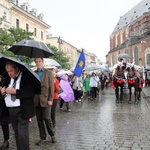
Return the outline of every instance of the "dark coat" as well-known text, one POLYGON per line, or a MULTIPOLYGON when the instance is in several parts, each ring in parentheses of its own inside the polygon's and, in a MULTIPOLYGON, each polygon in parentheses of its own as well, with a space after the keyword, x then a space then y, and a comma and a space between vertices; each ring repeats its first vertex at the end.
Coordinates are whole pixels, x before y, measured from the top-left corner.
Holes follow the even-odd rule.
POLYGON ((0 94, 0 124, 2 125, 9 124, 10 123, 9 114, 8 108, 6 107, 4 99, 0 94))
MULTIPOLYGON (((31 118, 35 115, 34 100, 35 89, 33 85, 33 80, 31 80, 30 76, 24 72, 23 71, 20 83, 20 89, 16 90, 16 98, 20 99, 21 111, 21 115, 22 119, 26 119, 31 118)), ((10 83, 10 77, 7 76, 6 78, 9 82, 6 83, 5 86, 8 87, 8 83, 10 83)))
MULTIPOLYGON (((0 124, 2 125, 9 124, 10 123, 9 112, 7 107, 6 106, 3 96, 0 94, 0 124)), ((8 77, 7 73, 5 72, 1 75, 4 77, 5 76, 6 77, 7 76, 8 77)), ((9 82, 9 81, 5 79, 5 84, 8 84, 9 82)))
POLYGON ((100 77, 100 81, 103 85, 106 81, 107 80, 107 76, 105 74, 103 79, 103 77, 102 74, 100 77))

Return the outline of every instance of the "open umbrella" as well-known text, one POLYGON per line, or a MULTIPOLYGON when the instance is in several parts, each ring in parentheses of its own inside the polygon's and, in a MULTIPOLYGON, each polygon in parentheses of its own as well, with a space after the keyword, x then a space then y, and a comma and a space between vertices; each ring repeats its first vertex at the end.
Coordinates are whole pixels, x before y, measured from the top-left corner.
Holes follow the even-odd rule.
POLYGON ((75 67, 73 67, 69 70, 72 72, 74 71, 75 67))
POLYGON ((88 71, 91 71, 100 69, 102 67, 99 65, 91 65, 93 66, 89 66, 84 70, 88 71))
POLYGON ((105 68, 101 67, 99 70, 102 72, 110 72, 109 68, 105 68))
POLYGON ((72 75, 74 73, 69 70, 61 70, 55 74, 58 74, 56 75, 60 77, 61 76, 65 74, 72 75))
POLYGON ((5 56, 1 54, 0 55, 0 74, 3 74, 6 70, 5 71, 5 66, 8 61, 12 61, 12 62, 16 63, 20 71, 24 72, 28 75, 29 79, 30 81, 31 79, 31 84, 34 84, 36 92, 36 94, 40 94, 41 90, 41 83, 39 78, 38 75, 29 68, 28 65, 22 62, 18 61, 17 60, 10 57, 5 56))
MULTIPOLYGON (((60 67, 62 66, 58 63, 58 62, 53 59, 48 58, 44 58, 44 66, 46 67, 50 67, 51 69, 51 66, 60 67)), ((30 66, 34 66, 32 67, 36 66, 35 62, 33 62, 35 61, 31 62, 30 66)))
POLYGON ((117 56, 119 59, 124 58, 134 58, 132 56, 126 53, 121 53, 123 54, 120 54, 117 56))
POLYGON ((31 58, 33 58, 37 56, 42 56, 40 57, 46 58, 50 56, 54 55, 53 51, 47 47, 47 45, 42 42, 37 41, 33 40, 23 40, 15 44, 7 50, 13 51, 12 52, 16 55, 20 55, 27 56, 31 58))

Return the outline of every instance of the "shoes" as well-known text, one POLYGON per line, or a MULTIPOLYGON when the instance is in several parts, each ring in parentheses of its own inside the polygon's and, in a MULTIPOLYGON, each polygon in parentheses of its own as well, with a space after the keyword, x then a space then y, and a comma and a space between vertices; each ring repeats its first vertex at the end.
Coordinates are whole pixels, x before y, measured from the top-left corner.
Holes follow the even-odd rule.
POLYGON ((79 102, 81 102, 81 99, 79 99, 79 102))
POLYGON ((52 139, 52 143, 56 143, 57 141, 56 142, 56 138, 57 137, 53 136, 50 138, 52 139))
POLYGON ((78 102, 78 100, 75 101, 78 102))
POLYGON ((46 140, 41 139, 34 144, 36 145, 40 145, 46 143, 46 140))
POLYGON ((8 140, 6 140, 2 143, 4 144, 0 147, 1 150, 4 150, 8 148, 9 146, 9 144, 8 140))
POLYGON ((66 111, 71 112, 71 110, 69 109, 66 111))

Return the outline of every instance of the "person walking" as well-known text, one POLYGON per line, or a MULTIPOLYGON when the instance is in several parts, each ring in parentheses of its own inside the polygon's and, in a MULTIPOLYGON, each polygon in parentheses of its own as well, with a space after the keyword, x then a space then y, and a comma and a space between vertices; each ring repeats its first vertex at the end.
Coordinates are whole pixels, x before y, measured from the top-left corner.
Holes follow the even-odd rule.
MULTIPOLYGON (((8 148, 9 146, 9 113, 8 108, 7 108, 3 97, 2 96, 1 94, 0 96, 0 124, 2 129, 4 141, 1 147, 0 146, 0 150, 4 150, 8 148)), ((0 87, 0 91, 2 88, 3 87, 0 87)))
POLYGON ((35 63, 37 68, 38 69, 34 71, 38 74, 38 75, 41 81, 41 94, 39 95, 35 95, 34 99, 35 105, 36 115, 39 131, 40 140, 39 140, 34 144, 39 145, 40 145, 46 142, 46 133, 45 129, 46 127, 49 135, 50 135, 52 143, 55 143, 56 141, 56 137, 55 139, 54 133, 51 116, 51 107, 53 103, 54 91, 54 77, 52 71, 48 70, 44 68, 44 59, 40 56, 35 58, 35 63))
POLYGON ((55 72, 53 72, 54 78, 54 90, 53 105, 51 107, 51 116, 53 127, 55 130, 56 122, 55 116, 56 112, 56 108, 59 98, 59 94, 58 93, 60 89, 59 84, 59 82, 56 76, 57 76, 55 72))
POLYGON ((10 61, 6 63, 6 67, 5 68, 8 75, 3 77, 9 82, 3 84, 6 85, 1 89, 1 93, 3 96, 5 100, 6 107, 8 107, 10 119, 15 135, 17 150, 29 150, 29 118, 31 118, 35 115, 34 102, 34 98, 35 90, 34 85, 29 75, 24 71, 24 72, 19 70, 19 68, 16 63, 10 61))
MULTIPOLYGON (((0 146, 0 150, 4 150, 8 148, 9 146, 9 125, 10 121, 9 117, 9 113, 8 106, 7 108, 4 100, 4 98, 0 93, 0 123, 3 135, 4 140, 2 146, 0 146)), ((3 86, 4 86, 3 83, 4 85, 4 80, 5 80, 3 76, 4 75, 0 75, 0 92, 3 86)))
POLYGON ((60 102, 60 110, 64 109, 62 108, 64 103, 66 103, 67 111, 70 112, 71 112, 70 105, 70 101, 73 101, 74 99, 74 93, 71 87, 70 83, 68 79, 69 78, 67 74, 65 74, 59 77, 61 78, 60 82, 60 87, 62 88, 63 92, 59 94, 60 99, 61 97, 60 102))
POLYGON ((97 96, 97 88, 99 80, 99 78, 96 74, 96 73, 93 72, 91 77, 90 78, 90 82, 91 92, 92 100, 95 100, 97 96))
POLYGON ((72 79, 72 83, 73 83, 72 87, 74 92, 76 102, 81 102, 82 101, 81 98, 81 93, 83 85, 83 81, 82 77, 77 77, 79 76, 74 75, 72 79))
POLYGON ((150 86, 150 71, 147 71, 147 84, 149 88, 150 86))
POLYGON ((90 75, 89 74, 85 76, 87 77, 84 78, 83 84, 85 88, 86 96, 87 94, 89 100, 91 97, 91 93, 90 80, 90 75))
POLYGON ((101 87, 102 92, 104 89, 107 78, 107 77, 103 72, 100 77, 101 87))

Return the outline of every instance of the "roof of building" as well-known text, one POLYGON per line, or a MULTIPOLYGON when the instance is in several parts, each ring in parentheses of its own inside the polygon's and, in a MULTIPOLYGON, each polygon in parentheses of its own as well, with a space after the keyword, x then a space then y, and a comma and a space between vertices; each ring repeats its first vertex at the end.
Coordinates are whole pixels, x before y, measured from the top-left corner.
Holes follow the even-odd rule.
POLYGON ((112 33, 114 33, 121 29, 125 26, 130 25, 130 23, 137 19, 138 18, 144 14, 142 13, 149 12, 150 10, 150 0, 143 0, 140 2, 134 7, 121 17, 120 18, 115 28, 112 33))

